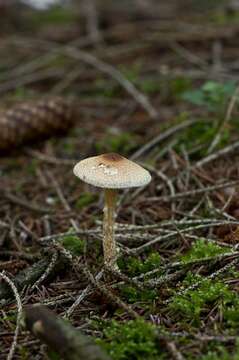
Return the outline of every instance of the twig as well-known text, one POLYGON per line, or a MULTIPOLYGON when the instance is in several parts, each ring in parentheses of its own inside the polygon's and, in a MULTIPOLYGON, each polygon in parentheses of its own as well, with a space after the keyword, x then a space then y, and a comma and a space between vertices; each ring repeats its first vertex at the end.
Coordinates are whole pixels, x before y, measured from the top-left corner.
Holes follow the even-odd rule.
MULTIPOLYGON (((151 285, 152 280, 157 282, 157 286, 162 285, 160 284, 165 284, 169 281, 174 280, 175 277, 177 277, 177 274, 173 273, 174 274, 168 274, 168 272, 177 269, 185 268, 189 267, 191 268, 194 266, 199 266, 204 264, 220 262, 221 261, 229 258, 230 259, 235 257, 238 258, 239 256, 239 251, 234 251, 236 252, 229 252, 215 256, 207 257, 199 259, 192 260, 187 262, 179 261, 160 266, 157 268, 149 271, 143 274, 141 274, 133 278, 133 280, 139 281, 141 280, 146 281, 144 280, 155 275, 159 272, 162 273, 162 272, 166 273, 166 275, 162 275, 158 278, 149 280, 147 285, 151 285)), ((120 285, 124 283, 122 282, 118 283, 116 285, 120 285)), ((152 284, 153 286, 153 281, 152 284)))
POLYGON ((44 208, 28 202, 27 200, 20 198, 13 194, 7 191, 3 191, 2 194, 4 197, 13 203, 14 203, 20 206, 36 212, 44 213, 48 213, 53 211, 52 209, 44 208))
POLYGON ((141 283, 136 280, 134 279, 136 278, 130 278, 126 275, 121 272, 108 267, 105 268, 105 269, 108 273, 121 280, 121 284, 124 283, 128 283, 136 287, 137 289, 142 291, 143 289, 143 287, 141 283))
POLYGON ((227 183, 217 184, 215 185, 193 190, 191 190, 184 192, 177 193, 170 195, 166 196, 154 197, 144 199, 144 201, 148 201, 152 202, 159 201, 168 202, 168 201, 180 199, 185 197, 189 197, 195 196, 206 193, 211 192, 215 190, 227 188, 235 185, 239 184, 239 180, 233 180, 235 181, 225 182, 227 183))
POLYGON ((44 154, 36 150, 26 148, 25 151, 26 154, 31 156, 36 159, 50 164, 59 165, 73 166, 78 160, 70 159, 63 159, 55 158, 55 157, 44 154))
POLYGON ((57 78, 62 78, 63 75, 64 77, 65 72, 61 71, 63 70, 49 68, 51 69, 44 69, 36 73, 23 75, 22 78, 16 79, 11 80, 0 84, 0 93, 3 93, 24 85, 28 85, 40 81, 44 80, 59 77, 57 78))
POLYGON ((127 312, 130 316, 136 319, 140 317, 139 316, 132 308, 132 307, 127 304, 123 301, 117 296, 110 291, 110 290, 106 288, 106 286, 101 283, 98 282, 89 271, 85 271, 85 273, 88 277, 92 284, 93 285, 105 296, 114 304, 116 304, 121 308, 127 312))
MULTIPOLYGON (((174 197, 175 195, 175 189, 173 184, 171 180, 168 176, 167 176, 161 171, 157 169, 157 170, 150 166, 147 165, 145 166, 148 170, 153 171, 154 171, 159 178, 160 178, 165 182, 169 189, 170 193, 170 197, 174 197)), ((171 207, 172 213, 172 217, 174 217, 175 208, 175 204, 173 202, 171 207)), ((148 200, 148 198, 145 199, 148 200)))
MULTIPOLYGON (((145 250, 146 248, 156 244, 157 243, 175 236, 176 235, 178 235, 178 231, 173 231, 168 234, 156 237, 156 238, 136 248, 130 249, 130 252, 133 254, 137 254, 145 250)), ((228 221, 225 221, 221 222, 217 222, 211 223, 201 224, 184 229, 181 230, 181 233, 185 233, 186 234, 188 232, 197 230, 202 229, 220 226, 222 225, 222 223, 226 224, 230 224, 232 225, 233 223, 238 225, 238 222, 228 221)))
POLYGON ((75 59, 83 61, 88 64, 93 66, 102 72, 110 76, 118 82, 141 106, 149 115, 150 117, 155 119, 158 118, 158 113, 156 109, 151 105, 147 97, 142 93, 126 78, 122 74, 119 70, 115 68, 111 65, 105 62, 86 52, 77 49, 73 47, 66 47, 64 52, 75 59))
MULTIPOLYGON (((158 118, 158 112, 149 101, 147 97, 136 88, 119 70, 115 68, 111 65, 97 58, 93 55, 89 53, 79 49, 71 45, 61 46, 56 47, 56 43, 48 41, 39 41, 39 46, 49 49, 54 53, 66 55, 74 59, 82 61, 85 63, 94 67, 103 73, 108 75, 119 83, 135 100, 148 114, 150 117, 155 119, 158 118)), ((18 39, 15 41, 25 46, 30 47, 33 45, 29 42, 26 43, 25 39, 22 41, 18 39)))
MULTIPOLYGON (((178 289, 177 292, 177 296, 181 296, 185 295, 188 291, 194 290, 197 288, 207 279, 211 280, 217 277, 226 271, 231 268, 238 263, 239 260, 238 257, 237 258, 227 264, 221 268, 210 275, 205 277, 201 280, 182 290, 178 289)), ((163 304, 167 304, 171 302, 172 300, 172 298, 165 300, 163 304)))
POLYGON ((233 96, 232 96, 227 109, 225 118, 220 127, 216 135, 210 145, 208 150, 208 154, 210 154, 212 152, 219 142, 221 138, 222 133, 227 123, 230 121, 233 110, 238 99, 239 91, 239 86, 237 86, 234 92, 233 96))
POLYGON ((180 44, 176 42, 172 42, 169 47, 184 59, 193 64, 198 66, 203 69, 201 70, 208 71, 208 65, 206 61, 200 57, 196 55, 192 52, 190 51, 180 44))
MULTIPOLYGON (((87 296, 89 295, 92 290, 92 284, 89 284, 81 293, 77 298, 76 300, 68 310, 66 311, 65 316, 66 317, 70 317, 73 313, 75 310, 86 297, 87 296)), ((96 275, 95 280, 97 281, 101 279, 104 273, 104 271, 102 270, 96 275)))
POLYGON ((2 277, 7 283, 11 288, 16 300, 17 304, 17 314, 16 327, 12 344, 7 357, 7 360, 12 360, 14 355, 15 350, 17 345, 17 341, 20 328, 20 323, 22 315, 22 305, 20 297, 18 291, 16 287, 9 277, 6 275, 4 271, 0 273, 0 277, 2 277))
POLYGON ((110 360, 100 347, 95 344, 94 341, 87 337, 68 323, 44 306, 27 306, 24 312, 26 326, 32 334, 48 345, 51 349, 58 353, 63 360, 77 360, 81 359, 96 360, 110 360))
POLYGON ((172 359, 177 360, 184 360, 184 358, 182 354, 180 353, 175 344, 173 341, 166 341, 166 346, 168 350, 172 357, 172 359))
POLYGON ((187 120, 187 121, 169 128, 164 132, 158 135, 143 146, 134 153, 132 154, 130 158, 133 160, 135 160, 140 157, 144 154, 163 141, 177 132, 183 130, 188 127, 197 122, 199 121, 197 120, 187 120))
POLYGON ((216 152, 211 154, 197 162, 193 165, 193 168, 200 167, 204 165, 209 163, 210 162, 215 160, 222 156, 224 156, 232 152, 238 148, 239 146, 239 141, 237 141, 232 144, 228 146, 223 148, 216 152))
POLYGON ((58 260, 59 256, 58 251, 54 252, 51 260, 45 271, 40 277, 33 285, 31 288, 31 290, 33 290, 37 287, 50 275, 56 264, 58 260))
POLYGON ((69 231, 61 233, 49 235, 39 238, 39 242, 42 243, 46 243, 54 241, 52 240, 57 240, 64 237, 74 235, 92 235, 101 234, 102 232, 102 231, 97 229, 93 229, 87 230, 80 229, 76 231, 69 231))

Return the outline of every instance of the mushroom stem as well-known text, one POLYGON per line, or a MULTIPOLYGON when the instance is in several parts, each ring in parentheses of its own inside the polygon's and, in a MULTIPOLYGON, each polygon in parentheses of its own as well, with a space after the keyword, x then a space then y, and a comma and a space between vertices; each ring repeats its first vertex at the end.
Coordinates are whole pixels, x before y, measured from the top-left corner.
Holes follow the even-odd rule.
POLYGON ((117 262, 116 264, 117 256, 117 250, 114 235, 115 210, 116 198, 116 191, 112 189, 105 189, 105 205, 104 209, 103 230, 103 243, 104 259, 105 265, 112 268, 117 269, 117 262))

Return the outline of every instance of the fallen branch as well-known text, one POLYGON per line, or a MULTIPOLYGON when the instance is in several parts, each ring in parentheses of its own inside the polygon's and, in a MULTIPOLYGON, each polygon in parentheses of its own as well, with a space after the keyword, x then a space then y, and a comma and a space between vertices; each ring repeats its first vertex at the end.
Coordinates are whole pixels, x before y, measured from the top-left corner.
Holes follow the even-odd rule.
POLYGON ((56 315, 46 307, 39 305, 41 306, 30 306, 26 307, 24 313, 26 326, 29 331, 61 356, 65 360, 78 360, 82 359, 93 360, 110 360, 110 358, 88 337, 84 335, 78 330, 77 330, 68 323, 56 315))
MULTIPOLYGON (((27 286, 31 286, 37 282, 44 275, 50 264, 52 260, 52 255, 45 257, 37 262, 32 266, 25 269, 19 272, 14 279, 14 283, 18 291, 20 291, 27 286)), ((60 271, 66 267, 67 259, 61 255, 59 255, 50 274, 48 274, 47 280, 55 276, 60 271)), ((11 288, 5 283, 0 283, 0 299, 6 299, 11 298, 12 294, 11 288)))

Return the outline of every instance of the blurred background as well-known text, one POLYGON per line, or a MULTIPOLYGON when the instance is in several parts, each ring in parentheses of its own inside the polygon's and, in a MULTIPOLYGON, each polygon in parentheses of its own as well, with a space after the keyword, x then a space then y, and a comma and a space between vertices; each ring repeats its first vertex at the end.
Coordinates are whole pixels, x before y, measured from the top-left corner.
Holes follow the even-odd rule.
MULTIPOLYGON (((70 94, 85 96, 91 94, 102 96, 114 92, 118 95, 115 83, 111 78, 105 83, 105 73, 110 72, 92 59, 82 58, 83 54, 73 54, 75 48, 84 49, 117 68, 133 83, 149 92, 153 102, 164 100, 169 96, 168 79, 173 75, 187 77, 187 82, 191 79, 201 80, 207 78, 219 80, 236 76, 239 65, 237 59, 237 38, 239 26, 239 0, 201 0, 164 1, 152 0, 124 0, 120 1, 100 0, 0 0, 1 23, 0 28, 0 82, 0 96, 8 94, 33 96, 46 91, 53 94, 70 94), (67 49, 60 45, 71 45, 74 49, 67 49), (153 87, 160 88, 160 100, 159 91, 153 87)), ((181 81, 178 87, 186 87, 185 81, 181 81)))
MULTIPOLYGON (((238 119, 237 101, 232 100, 236 92, 239 75, 238 45, 239 25, 239 0, 183 0, 179 1, 137 0, 18 0, 0 0, 1 23, 0 28, 0 110, 9 109, 19 103, 31 100, 36 101, 58 95, 65 101, 69 99, 74 102, 75 126, 65 137, 59 138, 53 134, 52 140, 39 144, 41 153, 30 153, 32 161, 42 161, 42 154, 47 163, 62 164, 58 159, 54 162, 51 158, 71 159, 71 164, 83 157, 102 152, 118 152, 129 157, 167 127, 196 118, 200 122, 169 142, 169 148, 176 149, 182 157, 187 151, 192 161, 197 160, 231 141, 237 139, 238 119), (233 119, 227 120, 230 113, 230 100, 233 104, 233 119), (222 136, 214 142, 218 130, 222 136)), ((10 115, 10 121, 5 133, 11 145, 27 120, 10 115), (11 122, 17 129, 11 139, 11 122), (17 126, 16 117, 21 124, 17 126)), ((19 152, 12 169, 19 174, 23 164, 29 164, 29 156, 19 152)), ((156 146, 145 160, 155 164, 166 155, 156 146)), ((2 170, 6 177, 6 169, 11 169, 12 159, 1 159, 2 170)), ((165 206, 160 214, 155 214, 155 219, 169 216, 165 206)), ((23 171, 27 190, 28 174, 23 171)))

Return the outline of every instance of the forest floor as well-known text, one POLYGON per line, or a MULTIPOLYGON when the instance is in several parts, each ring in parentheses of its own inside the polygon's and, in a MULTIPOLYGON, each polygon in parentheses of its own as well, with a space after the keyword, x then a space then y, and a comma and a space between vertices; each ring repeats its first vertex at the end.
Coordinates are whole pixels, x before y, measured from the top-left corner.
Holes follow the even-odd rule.
POLYGON ((59 357, 28 332, 18 318, 19 307, 31 304, 45 304, 59 315, 67 317, 71 324, 96 340, 114 360, 139 359, 181 359, 222 360, 239 358, 238 328, 239 324, 239 161, 239 125, 238 88, 239 72, 238 51, 239 17, 237 12, 214 11, 201 16, 193 14, 159 19, 131 14, 109 12, 102 15, 102 30, 92 26, 86 34, 79 14, 58 9, 35 15, 29 12, 7 24, 1 28, 0 92, 2 108, 10 107, 18 102, 57 95, 72 100, 77 114, 75 126, 64 136, 52 138, 33 147, 25 147, 2 155, 0 167, 0 245, 0 300, 0 359, 6 359, 13 345, 15 359, 58 359, 59 357), (120 245, 119 266, 122 275, 109 272, 103 265, 101 228, 103 199, 102 191, 82 183, 72 173, 73 166, 79 159, 106 152, 117 152, 140 163, 152 173, 152 181, 147 187, 120 192, 117 216, 116 239, 120 245), (19 299, 6 284, 6 275, 16 285, 19 299), (14 347, 13 337, 20 330, 14 347))

